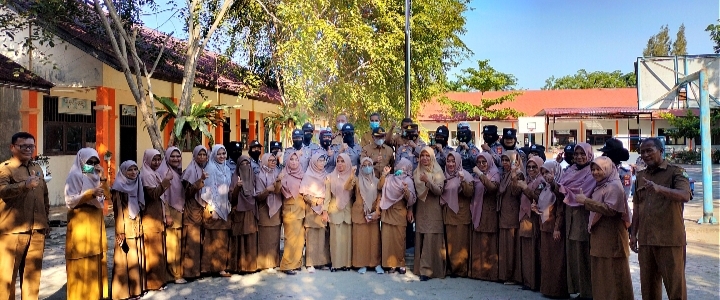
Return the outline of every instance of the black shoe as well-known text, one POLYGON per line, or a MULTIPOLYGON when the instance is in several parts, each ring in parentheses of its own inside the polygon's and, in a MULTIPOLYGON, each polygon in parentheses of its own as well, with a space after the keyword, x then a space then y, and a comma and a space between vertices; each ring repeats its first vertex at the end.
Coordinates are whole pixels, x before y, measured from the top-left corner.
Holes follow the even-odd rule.
POLYGON ((342 271, 347 271, 350 269, 347 267, 343 267, 339 269, 342 271))
POLYGON ((403 268, 399 268, 398 271, 399 274, 406 274, 406 268, 402 267, 403 268))
POLYGON ((287 270, 283 271, 286 275, 295 275, 298 273, 294 270, 287 270))
POLYGON ((426 281, 430 280, 430 277, 424 275, 420 275, 419 277, 420 281, 426 281))
POLYGON ((335 268, 331 268, 330 270, 331 272, 335 272, 338 270, 335 268))
POLYGON ((525 290, 530 290, 530 287, 523 285, 523 286, 518 289, 525 290))

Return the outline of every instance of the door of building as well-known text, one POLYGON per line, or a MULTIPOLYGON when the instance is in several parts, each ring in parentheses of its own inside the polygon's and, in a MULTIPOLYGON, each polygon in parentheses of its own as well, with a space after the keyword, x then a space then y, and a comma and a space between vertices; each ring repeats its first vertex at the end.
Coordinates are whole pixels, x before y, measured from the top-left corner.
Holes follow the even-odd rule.
POLYGON ((120 137, 119 141, 120 149, 120 162, 131 160, 136 161, 137 159, 137 107, 133 105, 121 105, 120 128, 120 137))

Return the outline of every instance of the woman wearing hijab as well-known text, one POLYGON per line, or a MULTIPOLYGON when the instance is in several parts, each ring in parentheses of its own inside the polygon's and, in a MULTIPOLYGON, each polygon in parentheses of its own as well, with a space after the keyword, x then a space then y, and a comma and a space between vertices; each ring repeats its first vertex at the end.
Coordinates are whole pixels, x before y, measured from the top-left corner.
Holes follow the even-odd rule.
POLYGON ((353 167, 349 155, 345 153, 340 153, 336 158, 336 162, 335 169, 328 175, 330 191, 331 195, 330 200, 327 204, 327 210, 329 219, 330 235, 330 255, 332 263, 331 271, 333 272, 339 269, 345 271, 352 266, 352 220, 351 216, 353 184, 352 183, 355 178, 355 171, 356 167, 353 167))
POLYGON ((227 277, 232 276, 227 272, 230 262, 230 250, 229 248, 231 223, 229 217, 231 206, 229 200, 232 174, 226 163, 227 157, 227 151, 223 145, 216 144, 212 148, 208 163, 204 170, 209 174, 205 180, 205 185, 201 191, 201 197, 207 204, 205 207, 203 218, 204 226, 204 230, 201 266, 201 272, 218 274, 223 277, 227 277))
POLYGON ((442 208, 440 198, 443 191, 445 176, 442 169, 435 158, 435 154, 431 147, 424 147, 420 152, 419 165, 415 170, 413 176, 414 186, 417 197, 415 216, 415 260, 413 272, 420 276, 420 281, 426 281, 432 278, 445 278, 446 272, 446 248, 442 208))
POLYGON ((143 259, 143 237, 140 211, 145 206, 144 193, 141 181, 138 177, 139 171, 137 164, 133 161, 126 161, 121 164, 115 180, 111 190, 115 220, 115 244, 112 285, 112 299, 137 299, 142 295, 145 284, 145 273, 142 267, 143 259))
POLYGON ((208 161, 207 149, 200 144, 193 149, 193 159, 189 165, 182 173, 182 183, 187 201, 185 200, 182 223, 182 270, 184 278, 198 278, 201 274, 200 262, 202 258, 202 246, 203 218, 204 208, 207 203, 200 197, 200 192, 204 185, 207 174, 204 169, 208 161))
POLYGON ((302 266, 303 249, 305 245, 305 230, 303 223, 305 217, 306 205, 300 194, 300 184, 304 176, 297 153, 291 153, 283 170, 279 176, 281 183, 281 188, 283 199, 282 210, 283 226, 285 238, 284 243, 283 257, 280 266, 280 270, 289 275, 296 275, 298 271, 302 266))
POLYGON ((565 204, 557 199, 562 199, 562 196, 558 197, 558 193, 552 188, 558 180, 562 177, 563 171, 562 166, 557 161, 546 161, 541 168, 541 175, 546 183, 538 197, 537 205, 533 205, 532 209, 540 215, 541 222, 540 229, 540 271, 541 275, 540 286, 540 292, 547 297, 564 298, 568 298, 567 275, 567 268, 566 259, 564 217, 565 219, 565 204))
POLYGON ((320 153, 317 153, 311 156, 310 164, 302 179, 300 186, 299 191, 307 205, 304 222, 304 226, 306 230, 306 244, 305 259, 308 272, 315 273, 315 266, 319 266, 326 270, 326 265, 330 263, 330 251, 328 242, 326 238, 327 223, 329 218, 325 203, 329 203, 329 181, 324 168, 326 163, 326 156, 320 153))
MULTIPOLYGON (((376 273, 380 274, 384 273, 381 263, 380 226, 379 228, 380 211, 379 204, 380 196, 381 180, 374 176, 374 165, 372 159, 368 157, 363 157, 360 163, 361 167, 360 176, 352 181, 355 188, 355 200, 352 206, 351 216, 352 222, 352 266, 360 268, 358 271, 361 275, 366 272, 368 267, 375 266, 376 273)), ((386 167, 381 177, 383 182, 391 168, 386 167)))
POLYGON ((591 266, 591 274, 594 299, 634 299, 632 283, 629 267, 629 256, 628 231, 631 221, 630 211, 625 195, 623 186, 618 174, 617 168, 609 157, 597 157, 591 164, 592 175, 597 184, 593 190, 590 198, 586 197, 582 191, 576 195, 576 201, 590 211, 589 221, 591 266))
POLYGON ((231 247, 230 269, 240 273, 252 273, 258 271, 258 221, 259 215, 255 197, 256 189, 256 180, 250 157, 244 155, 239 157, 232 179, 232 184, 233 190, 231 198, 231 203, 233 210, 231 215, 232 223, 232 233, 233 241, 231 247))
POLYGON ((589 198, 597 182, 592 177, 590 165, 594 157, 591 145, 586 143, 578 143, 574 150, 574 164, 567 168, 554 189, 560 193, 566 206, 565 216, 567 240, 566 240, 568 275, 568 289, 570 294, 578 293, 580 298, 592 298, 593 291, 590 272, 590 249, 588 228, 589 212, 583 205, 575 201, 576 195, 582 191, 589 198))
POLYGON ((499 279, 505 282, 505 284, 516 284, 515 279, 519 276, 515 276, 516 269, 517 249, 517 232, 520 224, 518 217, 520 210, 520 199, 522 190, 518 183, 520 181, 524 181, 523 167, 519 156, 515 150, 505 150, 501 156, 501 164, 503 171, 497 196, 499 216, 499 249, 498 253, 499 267, 499 279))
POLYGON ((183 188, 182 177, 182 156, 179 148, 175 147, 169 147, 165 153, 165 159, 156 172, 159 174, 166 174, 171 173, 170 186, 160 197, 164 206, 166 225, 165 234, 168 272, 171 280, 178 284, 183 284, 188 282, 183 278, 182 261, 182 243, 183 211, 185 204, 185 192, 183 188))
POLYGON ((526 165, 526 180, 516 182, 522 191, 518 220, 519 218, 518 242, 517 246, 519 251, 516 268, 516 276, 515 280, 522 284, 524 288, 536 291, 540 289, 540 277, 539 255, 538 252, 540 235, 539 237, 540 217, 536 214, 532 213, 532 207, 536 202, 540 193, 544 187, 545 183, 540 173, 540 169, 544 162, 540 156, 531 156, 526 165))
POLYGON ((279 172, 277 168, 277 159, 272 153, 266 153, 261 156, 261 165, 260 170, 255 179, 256 198, 258 209, 258 254, 257 269, 269 269, 274 273, 274 268, 278 267, 280 263, 280 251, 281 221, 280 210, 282 205, 281 194, 281 183, 278 176, 279 172))
POLYGON ((68 208, 67 223, 66 247, 67 299, 99 299, 108 297, 107 254, 107 241, 103 211, 105 197, 106 179, 101 178, 100 160, 97 152, 91 148, 84 148, 78 151, 65 184, 65 201, 68 208))
MULTIPOLYGON (((406 225, 414 220, 414 217, 411 209, 416 200, 415 186, 411 176, 413 165, 408 159, 402 158, 395 166, 395 173, 387 176, 382 188, 382 196, 380 202, 382 228, 381 233, 382 257, 382 266, 390 269, 391 274, 397 270, 401 275, 406 273, 405 263, 406 225)), ((431 156, 433 161, 435 156, 431 156)))
POLYGON ((472 278, 490 281, 498 281, 498 227, 497 192, 500 180, 500 173, 494 162, 493 157, 489 152, 483 152, 476 158, 476 166, 473 170, 475 179, 473 199, 470 208, 471 212, 473 229, 471 239, 470 272, 469 276, 472 278))
POLYGON ((443 192, 440 198, 440 202, 444 207, 444 217, 445 229, 447 240, 447 253, 449 262, 448 273, 451 277, 467 277, 469 257, 472 219, 470 211, 470 206, 474 191, 474 185, 472 176, 462 168, 462 162, 460 154, 453 151, 448 156, 446 161, 445 178, 446 178, 443 192))
POLYGON ((162 163, 162 159, 159 151, 154 149, 149 149, 144 151, 143 162, 143 166, 140 174, 142 183, 144 187, 145 207, 142 213, 145 257, 145 269, 147 285, 147 289, 152 290, 165 290, 168 277, 168 273, 166 261, 165 240, 165 226, 167 222, 165 209, 161 196, 170 186, 170 182, 174 176, 172 171, 168 170, 164 175, 157 172, 162 163))

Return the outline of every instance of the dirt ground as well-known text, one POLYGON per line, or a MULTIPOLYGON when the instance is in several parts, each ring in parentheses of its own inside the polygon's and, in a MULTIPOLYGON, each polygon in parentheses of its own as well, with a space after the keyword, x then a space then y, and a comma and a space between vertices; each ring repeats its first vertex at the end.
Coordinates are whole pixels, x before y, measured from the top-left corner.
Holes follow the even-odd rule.
MULTIPOLYGON (((422 283, 409 271, 406 275, 390 274, 379 275, 372 272, 361 275, 354 271, 338 272, 321 271, 311 274, 303 270, 295 276, 288 276, 281 273, 273 274, 265 272, 242 276, 238 275, 228 278, 203 278, 184 285, 170 284, 167 290, 160 292, 151 292, 143 299, 350 299, 543 299, 539 293, 521 290, 516 286, 459 278, 435 279, 422 283)), ((720 229, 718 225, 697 225, 697 220, 702 214, 702 190, 700 170, 698 166, 685 166, 691 177, 697 179, 695 199, 686 205, 685 210, 687 237, 687 260, 686 271, 688 295, 689 299, 719 299, 720 287, 720 229)), ((46 244, 39 299, 64 299, 66 278, 64 259, 65 227, 54 228, 46 244)), ((716 167, 713 175, 714 216, 720 216, 720 168, 716 167)), ((636 299, 640 299, 639 268, 637 255, 633 253, 629 259, 636 299)), ((65 220, 65 210, 61 207, 52 209, 52 219, 65 220)), ((108 228, 107 233, 110 246, 114 237, 114 228, 108 228)), ((407 252, 407 261, 410 266, 413 261, 412 252, 407 252)), ((108 261, 112 261, 113 252, 110 248, 108 261)))

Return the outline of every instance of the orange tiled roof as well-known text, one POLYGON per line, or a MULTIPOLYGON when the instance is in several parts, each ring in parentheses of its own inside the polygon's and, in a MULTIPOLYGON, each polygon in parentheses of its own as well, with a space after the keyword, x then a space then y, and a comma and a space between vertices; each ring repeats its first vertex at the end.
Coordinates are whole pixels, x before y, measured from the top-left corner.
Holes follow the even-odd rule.
MULTIPOLYGON (((535 116, 545 109, 556 108, 575 108, 618 107, 626 108, 637 107, 637 88, 617 88, 615 89, 579 89, 557 90, 535 90, 521 91, 522 95, 516 97, 515 101, 507 102, 491 107, 492 109, 513 108, 521 112, 526 116, 535 116)), ((418 117, 419 121, 442 121, 455 120, 460 116, 451 116, 446 107, 434 100, 423 105, 418 117)), ((481 103, 481 99, 493 99, 511 93, 510 91, 490 91, 483 94, 479 92, 452 92, 445 94, 448 98, 477 105, 481 103)))

